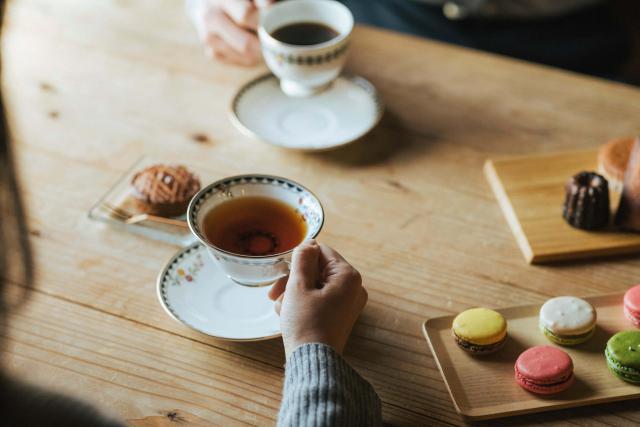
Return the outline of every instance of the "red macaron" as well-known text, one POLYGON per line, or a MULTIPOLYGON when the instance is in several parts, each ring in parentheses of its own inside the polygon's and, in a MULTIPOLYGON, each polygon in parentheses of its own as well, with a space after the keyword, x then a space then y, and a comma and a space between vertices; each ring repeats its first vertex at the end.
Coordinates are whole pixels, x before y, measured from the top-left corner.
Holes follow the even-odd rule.
POLYGON ((640 285, 636 285, 630 289, 625 293, 624 300, 624 306, 623 308, 625 316, 628 319, 636 326, 640 327, 640 285))
POLYGON ((573 383, 574 379, 572 359, 567 353, 555 347, 549 346, 535 346, 523 352, 518 358, 515 364, 515 378, 519 385, 528 391, 539 394, 553 394, 561 392, 569 388, 573 383))

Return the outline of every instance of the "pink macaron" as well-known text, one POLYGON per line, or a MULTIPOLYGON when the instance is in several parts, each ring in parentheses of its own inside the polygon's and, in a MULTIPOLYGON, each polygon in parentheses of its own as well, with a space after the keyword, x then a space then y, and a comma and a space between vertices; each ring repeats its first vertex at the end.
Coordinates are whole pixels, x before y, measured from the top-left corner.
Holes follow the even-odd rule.
POLYGON ((630 289, 625 293, 624 300, 624 308, 623 308, 625 317, 631 321, 635 326, 640 327, 640 285, 636 285, 630 289))
POLYGON ((531 392, 539 394, 553 394, 561 392, 569 388, 573 383, 574 379, 572 359, 567 353, 555 347, 549 346, 535 346, 523 352, 518 358, 515 364, 515 377, 518 384, 525 389, 531 392))

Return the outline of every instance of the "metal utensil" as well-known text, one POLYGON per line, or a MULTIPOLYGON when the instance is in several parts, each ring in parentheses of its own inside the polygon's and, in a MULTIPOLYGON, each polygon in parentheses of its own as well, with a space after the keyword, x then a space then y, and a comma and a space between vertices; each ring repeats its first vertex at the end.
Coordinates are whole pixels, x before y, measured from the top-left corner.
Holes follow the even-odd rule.
POLYGON ((145 221, 155 222, 158 223, 175 226, 187 229, 188 225, 186 221, 158 216, 149 214, 133 214, 121 208, 114 206, 106 202, 102 206, 111 213, 116 218, 122 221, 126 224, 136 224, 145 221))

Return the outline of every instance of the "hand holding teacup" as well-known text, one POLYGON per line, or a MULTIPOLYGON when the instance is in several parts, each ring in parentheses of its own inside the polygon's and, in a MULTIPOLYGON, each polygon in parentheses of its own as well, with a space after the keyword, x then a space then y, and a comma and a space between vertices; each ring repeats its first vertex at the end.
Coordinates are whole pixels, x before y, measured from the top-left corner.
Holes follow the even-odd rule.
POLYGON ((262 58, 258 39, 256 34, 259 18, 259 11, 274 3, 275 0, 187 0, 186 5, 187 14, 191 19, 201 41, 205 48, 205 52, 208 57, 227 63, 245 66, 250 66, 258 64, 262 58))
POLYGON ((334 348, 338 353, 342 353, 355 322, 367 302, 368 294, 362 283, 361 274, 333 249, 314 240, 310 240, 303 243, 294 250, 290 277, 279 280, 269 291, 269 297, 276 302, 276 310, 280 316, 281 331, 287 357, 300 345, 308 343, 324 343, 334 348))
POLYGON ((312 95, 325 89, 340 73, 344 65, 354 20, 348 8, 335 0, 305 0, 285 1, 274 4, 274 0, 187 0, 187 9, 209 56, 225 62, 240 65, 254 65, 259 62, 261 50, 267 65, 281 81, 281 88, 287 95, 296 97, 312 95), (254 35, 256 30, 260 40, 254 35))

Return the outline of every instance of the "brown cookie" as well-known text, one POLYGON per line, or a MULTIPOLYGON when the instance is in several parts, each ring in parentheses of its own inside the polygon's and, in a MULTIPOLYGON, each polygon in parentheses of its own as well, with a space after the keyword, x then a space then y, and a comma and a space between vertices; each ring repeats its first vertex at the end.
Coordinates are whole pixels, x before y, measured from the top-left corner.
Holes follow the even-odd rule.
POLYGON ((178 216, 185 213, 190 200, 200 189, 200 180, 184 166, 178 166, 157 164, 148 167, 134 175, 131 182, 133 196, 140 210, 147 213, 168 217, 178 216))

